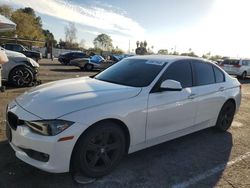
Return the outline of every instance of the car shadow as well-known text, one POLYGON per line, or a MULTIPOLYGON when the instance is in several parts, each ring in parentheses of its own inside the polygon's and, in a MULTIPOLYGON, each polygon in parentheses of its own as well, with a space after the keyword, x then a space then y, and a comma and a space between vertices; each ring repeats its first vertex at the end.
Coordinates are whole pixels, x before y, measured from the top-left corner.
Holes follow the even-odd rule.
MULTIPOLYGON (((50 69, 51 71, 60 72, 70 72, 68 73, 72 72, 70 73, 79 72, 87 72, 85 71, 80 70, 80 68, 69 68, 67 69, 50 69)), ((93 70, 91 71, 86 71, 89 72, 100 72, 97 70, 93 70)))
MULTIPOLYGON (((214 187, 220 179, 226 164, 228 161, 231 153, 232 145, 232 136, 230 132, 223 133, 219 133, 211 128, 195 133, 139 151, 129 155, 127 155, 118 167, 108 175, 102 178, 98 179, 93 183, 83 187, 172 187, 172 186, 186 181, 218 166, 222 167, 221 171, 216 173, 207 179, 205 179, 197 183, 202 187, 214 187)), ((44 172, 28 165, 15 158, 14 153, 6 142, 1 142, 0 147, 1 152, 0 159, 1 160, 0 167, 1 171, 0 172, 0 187, 11 187, 15 186, 24 187, 30 187, 36 184, 36 188, 43 187, 80 187, 72 179, 71 175, 69 173, 61 174, 53 174, 44 172)))
POLYGON ((43 66, 66 66, 68 65, 64 65, 62 64, 57 62, 57 63, 52 62, 50 63, 42 63, 38 65, 43 66))
POLYGON ((66 72, 70 73, 71 71, 71 73, 78 72, 83 72, 78 68, 72 68, 70 67, 66 69, 50 69, 51 71, 58 72, 66 72))

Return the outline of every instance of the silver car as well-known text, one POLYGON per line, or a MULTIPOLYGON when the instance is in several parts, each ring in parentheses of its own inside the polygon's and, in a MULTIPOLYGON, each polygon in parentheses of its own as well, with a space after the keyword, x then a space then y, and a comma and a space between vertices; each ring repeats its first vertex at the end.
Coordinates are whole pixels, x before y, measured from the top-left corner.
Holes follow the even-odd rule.
MULTIPOLYGON (((37 76, 39 65, 37 62, 30 58, 29 58, 22 54, 17 52, 6 50, 5 51, 6 55, 7 54, 9 61, 6 63, 2 65, 2 80, 6 81, 11 84, 17 87, 21 87, 30 86, 37 80, 37 76)), ((5 50, 2 47, 1 50, 5 50)))
POLYGON ((243 79, 244 79, 248 76, 250 76, 250 59, 226 59, 220 64, 221 68, 229 74, 231 75, 235 75, 240 78, 243 79))
POLYGON ((69 65, 76 66, 80 68, 82 70, 88 71, 92 71, 94 69, 98 69, 102 70, 107 68, 119 61, 117 58, 117 60, 111 59, 105 60, 102 56, 98 55, 95 55, 89 58, 81 58, 75 59, 70 61, 69 65))

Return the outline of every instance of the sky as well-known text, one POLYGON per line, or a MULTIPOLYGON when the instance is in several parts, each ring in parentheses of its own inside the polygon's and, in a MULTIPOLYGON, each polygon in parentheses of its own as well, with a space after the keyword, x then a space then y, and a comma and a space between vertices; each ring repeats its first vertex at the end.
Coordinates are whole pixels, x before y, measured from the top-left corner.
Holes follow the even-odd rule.
POLYGON ((9 5, 15 8, 26 7, 30 7, 34 9, 37 15, 41 16, 43 23, 43 28, 48 29, 52 32, 57 40, 65 38, 64 29, 69 22, 74 22, 77 29, 77 38, 78 42, 84 39, 86 47, 93 47, 93 40, 98 34, 105 33, 112 37, 113 45, 126 51, 135 49, 137 40, 142 41, 146 40, 155 53, 160 49, 167 49, 170 51, 175 49, 179 52, 187 52, 191 48, 196 54, 201 55, 210 52, 215 55, 216 54, 235 57, 250 57, 250 26, 249 22, 250 14, 250 0, 105 0, 101 1, 87 0, 1 0, 0 5, 5 4, 9 5))

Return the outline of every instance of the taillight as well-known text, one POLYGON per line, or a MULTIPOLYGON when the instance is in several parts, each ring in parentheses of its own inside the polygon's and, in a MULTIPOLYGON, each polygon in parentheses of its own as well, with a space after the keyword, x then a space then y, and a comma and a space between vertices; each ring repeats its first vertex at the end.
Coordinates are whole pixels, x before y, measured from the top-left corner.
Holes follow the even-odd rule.
POLYGON ((236 67, 238 68, 242 66, 238 64, 237 64, 233 66, 236 67))
POLYGON ((225 65, 223 64, 219 64, 220 67, 223 67, 225 65))

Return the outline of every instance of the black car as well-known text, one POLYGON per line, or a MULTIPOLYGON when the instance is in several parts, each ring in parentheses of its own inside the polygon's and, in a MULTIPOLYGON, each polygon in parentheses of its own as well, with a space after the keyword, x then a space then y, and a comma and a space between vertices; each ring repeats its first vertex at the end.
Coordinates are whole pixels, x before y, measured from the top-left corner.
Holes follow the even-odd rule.
POLYGON ((85 53, 81 52, 68 52, 66 53, 60 54, 58 58, 58 61, 61 63, 66 65, 70 63, 71 60, 81 58, 86 58, 90 57, 85 53))
POLYGON ((23 46, 19 44, 16 44, 8 43, 1 46, 4 46, 2 47, 8 50, 19 52, 23 54, 28 57, 29 57, 37 61, 42 58, 42 54, 38 52, 29 50, 27 49, 23 46))

